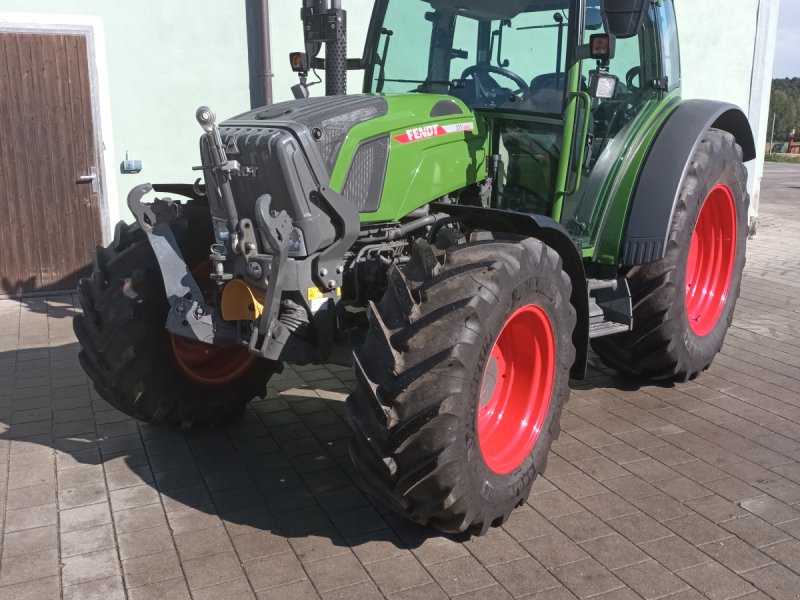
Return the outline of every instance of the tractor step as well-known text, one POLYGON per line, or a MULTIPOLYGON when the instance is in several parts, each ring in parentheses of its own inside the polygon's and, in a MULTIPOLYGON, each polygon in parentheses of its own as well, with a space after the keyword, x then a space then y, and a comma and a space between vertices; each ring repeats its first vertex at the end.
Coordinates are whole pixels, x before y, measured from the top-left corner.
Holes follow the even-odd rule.
POLYGON ((633 325, 633 311, 630 290, 626 279, 622 278, 614 280, 588 280, 589 296, 589 308, 590 326, 589 337, 592 339, 626 332, 631 330, 633 325))

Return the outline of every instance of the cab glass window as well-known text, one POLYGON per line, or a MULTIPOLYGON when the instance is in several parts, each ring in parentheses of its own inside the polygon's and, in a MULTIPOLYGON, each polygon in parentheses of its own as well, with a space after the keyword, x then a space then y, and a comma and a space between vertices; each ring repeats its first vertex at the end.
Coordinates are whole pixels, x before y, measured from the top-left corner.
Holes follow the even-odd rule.
POLYGON ((658 20, 662 51, 662 73, 667 81, 669 91, 681 86, 681 73, 679 41, 673 0, 664 0, 656 10, 658 20))
POLYGON ((545 2, 532 2, 521 12, 515 15, 499 0, 497 10, 478 0, 466 1, 456 9, 447 2, 416 0, 389 0, 370 90, 380 93, 424 92, 450 94, 459 98, 473 108, 516 110, 560 117, 564 110, 566 94, 566 66, 569 44, 570 0, 549 0, 545 2))

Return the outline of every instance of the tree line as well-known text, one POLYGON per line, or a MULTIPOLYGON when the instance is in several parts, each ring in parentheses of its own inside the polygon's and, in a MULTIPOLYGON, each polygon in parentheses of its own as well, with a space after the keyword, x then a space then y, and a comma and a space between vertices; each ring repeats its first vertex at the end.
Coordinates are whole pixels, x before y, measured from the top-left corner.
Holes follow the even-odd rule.
POLYGON ((774 118, 774 138, 775 142, 787 141, 793 129, 800 138, 800 78, 773 79, 769 123, 769 135, 772 136, 774 118))

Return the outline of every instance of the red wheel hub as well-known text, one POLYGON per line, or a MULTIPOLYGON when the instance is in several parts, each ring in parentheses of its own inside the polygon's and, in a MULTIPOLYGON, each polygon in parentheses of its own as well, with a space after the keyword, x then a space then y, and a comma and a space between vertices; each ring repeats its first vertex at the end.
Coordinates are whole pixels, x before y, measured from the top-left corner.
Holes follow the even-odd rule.
MULTIPOLYGON (((247 348, 241 346, 219 347, 192 340, 170 333, 170 346, 176 363, 183 374, 191 380, 202 385, 211 386, 222 386, 241 378, 254 364, 257 358, 249 352, 247 348)), ((202 289, 210 286, 211 261, 205 261, 191 272, 202 289)))
POLYGON ((528 305, 514 312, 504 326, 493 347, 484 370, 478 416, 478 437, 484 461, 493 472, 500 474, 510 473, 524 463, 533 448, 545 423, 554 385, 556 362, 556 347, 553 326, 546 312, 538 306, 528 305))
POLYGON ((736 255, 737 237, 736 207, 732 192, 726 185, 718 185, 713 188, 704 202, 693 235, 686 269, 686 306, 690 327, 696 335, 703 337, 709 334, 717 324, 725 307, 730 290, 736 255))

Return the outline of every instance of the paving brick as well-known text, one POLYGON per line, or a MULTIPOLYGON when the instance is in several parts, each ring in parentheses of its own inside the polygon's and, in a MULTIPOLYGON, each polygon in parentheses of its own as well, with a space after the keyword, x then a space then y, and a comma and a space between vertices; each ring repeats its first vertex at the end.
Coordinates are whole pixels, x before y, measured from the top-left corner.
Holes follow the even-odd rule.
POLYGON ((173 512, 168 513, 167 517, 171 528, 175 535, 217 527, 220 523, 220 519, 216 514, 213 506, 208 505, 197 508, 187 508, 173 512))
POLYGON ((227 551, 215 554, 206 555, 190 560, 183 560, 182 566, 190 590, 206 587, 241 578, 243 574, 241 565, 237 556, 233 551, 227 551))
POLYGON ((626 475, 626 476, 605 481, 604 485, 624 499, 630 501, 636 499, 658 494, 660 491, 645 481, 633 475, 626 475))
POLYGON ((587 552, 596 560, 608 569, 612 570, 646 561, 649 557, 635 545, 620 535, 614 534, 582 543, 582 548, 587 552))
POLYGON ((51 549, 29 554, 3 557, 2 564, 0 564, 0 586, 6 586, 34 580, 59 574, 58 549, 51 549))
POLYGON ((452 596, 488 587, 494 584, 495 580, 484 567, 479 564, 472 556, 466 556, 429 566, 428 570, 435 580, 445 592, 452 596))
POLYGON ((120 575, 120 568, 116 550, 112 548, 74 556, 63 559, 62 579, 64 587, 120 575))
POLYGON ((774 525, 779 524, 798 519, 800 519, 800 511, 774 498, 767 496, 744 501, 738 504, 740 507, 774 525))
POLYGON ((136 486, 119 489, 110 491, 110 498, 112 509, 115 512, 148 505, 155 504, 160 502, 158 491, 150 485, 144 484, 136 486))
POLYGON ((550 519, 570 514, 581 512, 584 508, 561 491, 553 491, 532 496, 527 503, 544 517, 550 519))
POLYGON ((69 557, 116 547, 116 543, 113 530, 111 525, 102 525, 100 526, 63 533, 60 537, 62 557, 69 557))
POLYGON ((170 550, 128 559, 122 561, 122 569, 124 574, 126 587, 132 588, 168 580, 183 576, 176 551, 170 550))
POLYGON ((741 574, 747 580, 772 598, 788 599, 792 598, 796 598, 800 590, 800 575, 794 573, 781 565, 771 565, 741 574))
POLYGON ((173 539, 182 562, 202 557, 213 555, 217 555, 221 552, 226 551, 233 551, 233 547, 226 529, 219 522, 218 526, 209 528, 175 535, 173 539))
POLYGON ((173 539, 169 530, 165 525, 153 528, 143 529, 131 532, 118 534, 117 538, 120 556, 123 560, 152 554, 169 550, 173 548, 173 539))
POLYGON ((56 525, 52 525, 34 529, 29 529, 16 532, 6 533, 3 539, 2 552, 5 559, 15 556, 55 549, 58 549, 58 537, 56 525))
POLYGON ((244 563, 245 572, 253 588, 256 592, 308 579, 305 572, 293 552, 285 552, 285 553, 264 557, 244 563))
POLYGON ((115 575, 106 578, 93 580, 63 588, 64 600, 125 600, 126 597, 121 575, 115 575))
POLYGON ((131 532, 156 527, 167 524, 167 520, 162 507, 158 505, 147 506, 113 513, 114 523, 118 534, 131 532))
MULTIPOLYGON (((560 532, 526 541, 522 545, 526 551, 547 569, 553 568, 588 558, 586 552, 576 543, 560 532)), ((519 546, 511 546, 502 539, 500 544, 490 541, 481 547, 481 542, 473 543, 472 553, 486 566, 490 566, 524 558, 525 554, 519 546), (477 553, 474 547, 480 548, 477 553)), ((488 536, 489 540, 494 536, 488 536)))
POLYGON ((754 587, 734 573, 717 563, 710 562, 702 565, 688 568, 677 573, 680 578, 712 600, 723 600, 740 596, 756 590, 754 587))
POLYGON ((563 585, 580 598, 585 598, 609 592, 623 588, 624 584, 602 565, 593 559, 588 559, 554 569, 552 573, 560 580, 563 585))
MULTIPOLYGON (((354 585, 325 592, 320 596, 325 600, 348 600, 352 599, 361 600, 380 600, 384 598, 383 595, 372 581, 366 581, 354 585)), ((315 596, 307 596, 310 597, 317 597, 315 596)))
MULTIPOLYGON (((234 536, 231 540, 236 551, 240 559, 245 562, 286 552, 290 550, 289 543, 285 538, 270 531, 255 531, 241 535, 234 536)), ((304 555, 298 552, 298 555, 302 561, 304 555)), ((215 529, 206 531, 217 531, 215 529)))
POLYGON ((601 519, 606 520, 636 513, 638 509, 633 505, 612 492, 608 492, 602 494, 581 498, 579 502, 585 508, 601 519))
POLYGON ((105 502, 108 500, 108 492, 106 486, 102 483, 94 483, 75 488, 59 489, 58 494, 58 503, 61 510, 80 507, 105 502))
POLYGON ((655 495, 631 500, 631 504, 635 506, 643 512, 657 521, 662 522, 683 516, 692 514, 692 510, 681 502, 663 493, 660 493, 655 495))
POLYGON ((600 519, 588 512, 585 511, 551 519, 551 522, 576 543, 582 543, 586 541, 611 534, 614 531, 600 519))
POLYGON ((521 542, 557 532, 558 530, 536 511, 528 509, 514 511, 509 519, 503 526, 504 530, 515 539, 521 542))
POLYGON ((5 526, 5 532, 12 532, 38 528, 55 524, 57 520, 57 513, 55 503, 46 504, 6 511, 5 526))
POLYGON ((60 578, 57 576, 44 577, 31 581, 0 587, 0 600, 47 600, 59 598, 60 584, 60 578))
POLYGON ((59 512, 59 519, 60 531, 63 533, 96 527, 102 525, 111 523, 111 514, 107 503, 100 503, 71 509, 63 510, 59 512))
POLYGON ((639 544, 670 536, 670 531, 658 523, 650 517, 641 513, 634 514, 610 520, 607 523, 614 529, 632 542, 639 544))
POLYGON ((34 486, 9 490, 6 499, 6 508, 10 510, 19 509, 55 503, 55 483, 46 483, 34 486))
POLYGON ((191 600, 190 594, 184 579, 181 575, 180 577, 144 585, 128 590, 128 596, 130 600, 191 600))
POLYGON ((655 561, 650 560, 614 570, 614 575, 646 599, 658 598, 677 593, 689 587, 684 582, 655 561))
POLYGON ((770 525, 765 521, 755 516, 748 516, 732 520, 721 523, 721 526, 746 542, 758 548, 789 539, 790 536, 777 528, 770 525))
MULTIPOLYGON (((407 589, 424 585, 432 581, 431 577, 426 570, 412 554, 404 554, 369 564, 365 567, 369 575, 383 594, 388 595, 407 589)), ((312 580, 316 581, 312 575, 312 580)))
POLYGON ((729 569, 737 573, 752 570, 772 564, 773 559, 737 538, 731 538, 699 546, 701 550, 729 569))
POLYGON ((696 512, 702 515, 713 522, 718 524, 731 519, 745 516, 749 513, 736 504, 718 495, 713 495, 687 501, 686 505, 696 512))
POLYGON ((681 538, 676 536, 672 536, 665 538, 641 544, 640 547, 651 556, 667 568, 673 571, 679 571, 691 567, 703 564, 710 562, 711 559, 698 549, 681 538))
POLYGON ((428 531, 423 531, 422 537, 405 538, 417 559, 424 565, 430 565, 450 560, 470 554, 463 544, 449 536, 443 535, 433 535, 428 531))
MULTIPOLYGON (((348 544, 361 563, 365 566, 369 564, 409 553, 406 546, 392 530, 387 529, 377 532, 373 532, 367 535, 349 539, 348 544)), ((472 541, 483 540, 492 537, 491 535, 480 538, 476 538, 472 541)), ((502 531, 498 532, 508 538, 509 536, 502 531)), ((511 543, 516 543, 513 539, 511 543)))
POLYGON ((730 537, 730 533, 721 527, 716 525, 707 519, 697 514, 692 514, 664 522, 665 526, 691 543, 695 545, 700 545, 724 539, 730 537))
POLYGON ((192 591, 193 600, 217 600, 221 598, 225 598, 225 600, 254 600, 255 596, 251 589, 249 584, 245 578, 229 581, 192 591))
POLYGON ((800 574, 800 541, 792 539, 772 545, 763 547, 759 550, 771 558, 787 567, 796 573, 800 574))

